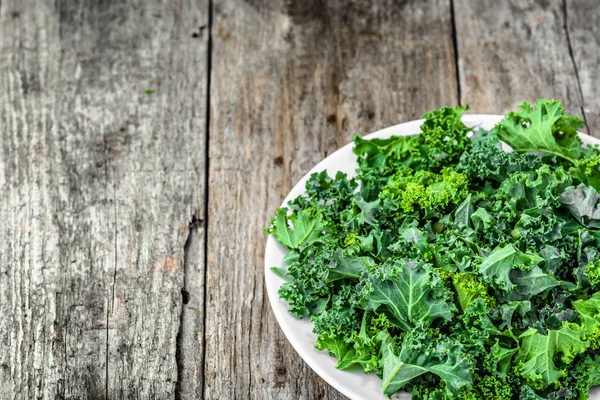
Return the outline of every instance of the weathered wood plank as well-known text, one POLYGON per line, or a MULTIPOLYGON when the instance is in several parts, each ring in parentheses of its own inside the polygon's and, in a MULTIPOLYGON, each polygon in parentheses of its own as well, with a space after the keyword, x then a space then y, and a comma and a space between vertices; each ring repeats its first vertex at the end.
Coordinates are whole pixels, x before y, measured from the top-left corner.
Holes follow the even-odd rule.
POLYGON ((342 397, 314 374, 296 354, 279 329, 270 311, 264 285, 263 260, 266 237, 262 229, 293 184, 318 161, 350 140, 354 133, 366 133, 389 125, 419 117, 425 111, 442 105, 458 103, 449 3, 445 1, 368 2, 364 1, 266 1, 219 0, 214 2, 210 127, 209 197, 207 263, 206 357, 205 394, 207 399, 337 399, 342 397))
POLYGON ((569 1, 563 0, 568 23, 569 37, 575 64, 577 68, 583 99, 583 109, 590 134, 600 138, 600 88, 598 84, 600 80, 600 72, 598 67, 600 63, 600 6, 597 0, 585 0, 569 1))
POLYGON ((203 218, 204 210, 198 212, 199 219, 194 219, 189 226, 190 232, 185 247, 183 268, 185 272, 182 296, 183 305, 177 343, 178 381, 175 392, 175 399, 203 399, 204 371, 204 319, 205 305, 204 298, 205 290, 204 286, 205 266, 205 242, 204 233, 205 227, 203 218))
MULTIPOLYGON (((206 36, 191 37, 207 20, 207 2, 159 0, 126 2, 2 0, 0 7, 0 227, 4 237, 0 245, 0 390, 6 398, 168 398, 174 395, 178 372, 175 355, 182 299, 184 248, 192 215, 203 218, 206 75, 206 36), (156 93, 143 93, 146 88, 156 89, 156 93)), ((202 337, 180 334, 180 353, 202 351, 202 337)), ((190 358, 183 358, 180 388, 189 387, 190 358)), ((193 304, 201 303, 203 294, 192 293, 193 304)), ((203 259, 202 251, 188 254, 203 259)), ((183 321, 189 323, 190 315, 183 314, 183 321)), ((203 280, 200 270, 194 277, 203 280)))
POLYGON ((513 0, 505 1, 483 0, 453 0, 455 8, 455 21, 457 33, 461 102, 470 104, 473 112, 501 114, 515 108, 522 101, 534 101, 539 98, 555 98, 561 100, 569 112, 581 115, 582 101, 566 35, 562 0, 513 0))

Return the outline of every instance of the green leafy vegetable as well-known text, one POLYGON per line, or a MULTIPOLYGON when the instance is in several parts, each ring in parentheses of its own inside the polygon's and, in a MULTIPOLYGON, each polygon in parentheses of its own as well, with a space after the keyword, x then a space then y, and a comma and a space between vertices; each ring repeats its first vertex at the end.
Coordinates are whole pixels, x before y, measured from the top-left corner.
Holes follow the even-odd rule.
POLYGON ((471 378, 469 372, 471 367, 469 357, 462 351, 460 343, 437 337, 433 334, 416 329, 405 335, 399 351, 392 338, 386 332, 382 332, 382 346, 381 350, 383 369, 383 392, 389 395, 393 394, 416 378, 427 373, 431 373, 440 377, 450 392, 456 392, 459 388, 471 385, 471 378))
POLYGON ((462 310, 466 311, 473 301, 477 299, 484 299, 488 301, 488 303, 493 303, 493 298, 488 295, 488 287, 484 283, 480 281, 476 275, 464 272, 464 273, 452 274, 452 281, 458 297, 458 302, 462 310))
POLYGON ((520 111, 509 113, 507 117, 498 124, 496 128, 499 138, 511 146, 515 151, 524 152, 545 152, 560 157, 573 163, 581 156, 581 141, 577 135, 577 130, 583 126, 583 121, 577 117, 567 115, 560 102, 553 100, 538 100, 534 109, 529 102, 524 102, 519 106, 520 111))
POLYGON ((573 302, 573 306, 576 311, 579 312, 579 316, 582 326, 586 329, 585 338, 590 340, 592 349, 600 349, 600 292, 597 292, 588 299, 586 300, 581 299, 573 302))
POLYGON ((593 187, 588 187, 581 183, 578 187, 567 187, 560 198, 560 202, 569 210, 575 219, 583 225, 590 228, 596 228, 600 227, 600 205, 598 202, 600 195, 593 187))
POLYGON ((560 330, 549 330, 546 335, 539 334, 532 328, 522 334, 520 349, 516 357, 517 365, 515 373, 526 379, 527 383, 535 389, 544 389, 557 382, 561 378, 566 376, 566 370, 557 369, 555 362, 556 354, 562 353, 561 360, 565 363, 570 363, 579 354, 584 352, 590 344, 582 339, 583 330, 576 325, 567 323, 562 326, 560 330))
POLYGON ((596 191, 600 191, 600 154, 576 160, 574 167, 569 170, 576 181, 577 180, 586 186, 593 187, 596 191))
POLYGON ((600 172, 600 150, 596 147, 583 147, 575 131, 583 125, 578 117, 569 116, 556 100, 540 100, 533 106, 526 102, 490 130, 468 128, 460 121, 465 107, 443 108, 426 113, 419 135, 367 140, 357 136, 353 142, 358 165, 355 179, 340 172, 331 178, 325 170, 308 177, 305 193, 278 210, 266 231, 288 250, 281 265, 272 270, 283 279, 278 294, 288 303, 290 312, 299 318, 311 318, 317 338, 315 347, 337 358, 337 369, 361 369, 381 377, 383 393, 390 396, 399 391, 411 391, 414 399, 519 400, 586 399, 591 386, 600 385, 600 172), (501 139, 513 148, 512 153, 503 151, 501 139))
POLYGON ((277 209, 277 215, 273 222, 272 228, 269 229, 268 233, 273 234, 278 241, 289 249, 298 249, 300 245, 308 245, 317 240, 321 237, 324 226, 320 215, 315 216, 311 216, 309 210, 303 210, 296 214, 292 214, 289 218, 286 215, 288 210, 284 208, 277 209), (293 228, 289 227, 288 222, 293 223, 293 228))
POLYGON ((385 313, 392 322, 405 331, 411 330, 414 326, 423 324, 429 326, 436 318, 441 318, 447 321, 451 320, 453 314, 456 309, 455 305, 448 301, 450 293, 443 285, 438 272, 427 266, 421 266, 411 261, 400 262, 386 267, 385 276, 381 279, 375 277, 371 279, 371 286, 370 301, 374 309, 385 313), (394 271, 390 275, 390 270, 394 271))
POLYGON ((490 284, 494 285, 503 290, 508 291, 512 291, 515 286, 511 279, 511 272, 516 269, 528 271, 544 260, 536 254, 525 253, 521 252, 512 245, 506 245, 505 247, 497 248, 487 257, 483 260, 479 266, 479 272, 490 284))

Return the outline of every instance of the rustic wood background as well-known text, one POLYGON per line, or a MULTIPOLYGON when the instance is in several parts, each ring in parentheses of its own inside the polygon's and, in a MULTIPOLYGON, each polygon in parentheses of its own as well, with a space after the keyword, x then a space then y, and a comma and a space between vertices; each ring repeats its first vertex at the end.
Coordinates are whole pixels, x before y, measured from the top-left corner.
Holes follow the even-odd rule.
POLYGON ((522 101, 551 96, 562 100, 569 111, 585 118, 587 132, 600 137, 600 6, 597 0, 386 0, 382 1, 302 0, 0 0, 0 251, 0 397, 8 399, 343 399, 305 365, 287 342, 270 311, 263 280, 264 226, 295 182, 316 163, 354 136, 422 116, 425 111, 444 105, 469 104, 475 113, 504 113, 522 101))

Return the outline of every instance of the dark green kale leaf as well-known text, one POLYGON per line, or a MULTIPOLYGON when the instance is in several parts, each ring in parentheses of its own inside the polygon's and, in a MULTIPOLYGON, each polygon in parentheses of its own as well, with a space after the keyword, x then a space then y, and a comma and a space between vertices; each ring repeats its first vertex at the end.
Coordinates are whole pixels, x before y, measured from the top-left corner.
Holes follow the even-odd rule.
POLYGON ((457 172, 464 173, 472 180, 481 181, 489 180, 497 182, 502 182, 511 174, 515 172, 525 172, 534 170, 542 166, 542 161, 537 155, 529 153, 506 152, 502 149, 502 145, 495 131, 487 131, 480 129, 474 132, 472 139, 472 148, 461 155, 460 160, 456 168, 457 172))
POLYGON ((342 279, 358 279, 374 265, 374 262, 372 258, 367 256, 348 255, 348 251, 344 251, 340 249, 337 249, 334 258, 334 263, 331 268, 327 277, 327 281, 330 282, 342 279))
POLYGON ((273 271, 287 280, 279 289, 279 296, 286 301, 290 307, 290 312, 298 317, 302 318, 319 313, 326 308, 331 296, 331 288, 324 283, 329 275, 331 269, 334 265, 334 251, 330 248, 326 248, 318 246, 311 246, 299 254, 292 251, 292 257, 285 257, 283 267, 273 271))
POLYGON ((494 341, 493 336, 502 336, 503 334, 493 323, 490 318, 488 308, 483 299, 475 299, 458 319, 457 323, 451 329, 451 336, 457 338, 464 348, 466 353, 470 355, 474 360, 486 353, 494 341))
POLYGON ((428 265, 409 260, 400 259, 387 264, 370 278, 370 300, 371 308, 379 312, 383 312, 388 316, 389 320, 404 331, 410 331, 417 325, 429 326, 432 322, 439 318, 449 321, 456 310, 456 306, 451 301, 452 294, 444 285, 439 272, 428 265))
POLYGON ((584 226, 591 228, 600 228, 600 204, 597 203, 600 198, 600 194, 592 187, 585 186, 584 184, 580 184, 579 186, 566 188, 560 198, 560 202, 570 211, 574 218, 584 226))
POLYGON ((381 362, 383 366, 383 392, 388 395, 392 395, 407 385, 416 378, 427 373, 435 374, 442 379, 449 393, 455 393, 463 387, 470 387, 471 383, 470 371, 472 367, 469 358, 464 352, 462 346, 456 341, 422 328, 416 328, 405 335, 400 349, 387 332, 381 332, 381 362))
POLYGON ((504 291, 509 292, 515 289, 515 284, 511 279, 511 274, 514 270, 529 271, 544 260, 535 253, 523 253, 510 244, 496 249, 482 261, 478 268, 479 272, 489 284, 493 285, 504 291))
POLYGON ((510 279, 516 286, 514 293, 514 297, 509 295, 508 298, 522 300, 531 298, 531 297, 562 284, 569 288, 574 289, 575 285, 570 282, 565 282, 563 283, 545 272, 540 267, 536 266, 528 271, 514 270, 510 272, 510 279))

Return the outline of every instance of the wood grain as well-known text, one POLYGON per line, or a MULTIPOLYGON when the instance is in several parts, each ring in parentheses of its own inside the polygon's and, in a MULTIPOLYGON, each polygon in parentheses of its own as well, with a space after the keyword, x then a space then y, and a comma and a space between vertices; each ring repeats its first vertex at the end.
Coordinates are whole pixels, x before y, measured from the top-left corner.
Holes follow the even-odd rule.
MULTIPOLYGON (((184 277, 184 248, 192 215, 203 219, 206 80, 206 37, 191 37, 207 19, 207 2, 152 0, 122 2, 2 0, 0 10, 0 226, 4 237, 0 244, 0 388, 3 398, 172 398, 178 380, 186 387, 185 374, 191 373, 190 357, 180 360, 181 378, 176 363, 177 342, 180 320, 192 318, 181 312, 184 277)), ((179 335, 180 353, 202 351, 202 338, 183 332, 179 335)), ((192 294, 192 302, 201 304, 202 293, 192 294)), ((191 258, 203 258, 202 252, 187 251, 191 258)))
POLYGON ((444 105, 458 103, 449 5, 448 1, 386 1, 382 2, 352 1, 267 1, 222 0, 214 2, 212 72, 211 76, 209 146, 209 202, 207 242, 206 374, 205 395, 207 399, 338 399, 342 397, 313 373, 297 355, 280 331, 270 311, 264 285, 263 257, 266 237, 262 230, 294 183, 322 158, 349 141, 355 133, 367 133, 380 128, 419 117, 426 111, 444 105))
POLYGON ((582 99, 573 62, 569 53, 569 46, 565 25, 565 18, 562 0, 510 0, 506 1, 484 0, 453 0, 456 20, 461 102, 469 104, 475 113, 485 113, 502 114, 516 107, 521 101, 534 101, 539 98, 555 98, 563 102, 568 112, 582 115, 582 99))
POLYGON ((600 76, 599 66, 600 62, 600 6, 596 0, 584 0, 570 1, 564 0, 564 9, 567 17, 569 37, 573 57, 576 67, 583 98, 583 109, 590 134, 600 138, 600 90, 599 86, 600 76))

